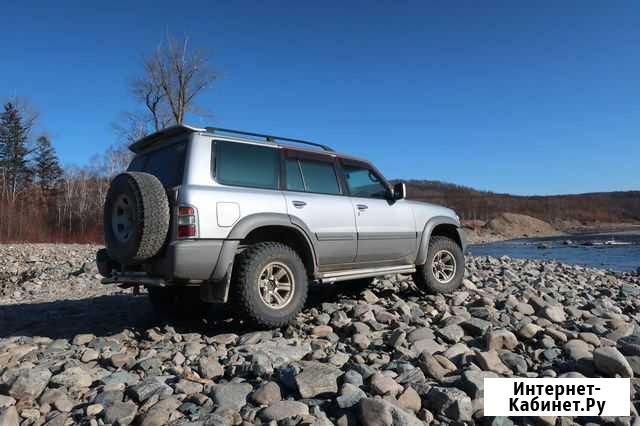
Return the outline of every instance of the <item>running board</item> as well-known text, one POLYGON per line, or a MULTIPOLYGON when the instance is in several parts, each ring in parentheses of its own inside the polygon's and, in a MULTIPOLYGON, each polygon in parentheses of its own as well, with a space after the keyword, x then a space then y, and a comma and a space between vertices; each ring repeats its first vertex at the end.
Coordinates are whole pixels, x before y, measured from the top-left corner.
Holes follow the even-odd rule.
POLYGON ((343 271, 328 272, 320 273, 319 276, 319 280, 323 283, 329 283, 348 280, 373 277, 388 274, 407 274, 414 273, 416 270, 415 265, 402 265, 400 266, 369 268, 347 270, 343 271))
POLYGON ((142 285, 152 287, 165 287, 168 285, 165 280, 158 278, 149 277, 145 275, 139 274, 115 274, 110 277, 104 278, 100 281, 104 285, 115 284, 119 284, 122 286, 128 287, 136 285, 142 285))

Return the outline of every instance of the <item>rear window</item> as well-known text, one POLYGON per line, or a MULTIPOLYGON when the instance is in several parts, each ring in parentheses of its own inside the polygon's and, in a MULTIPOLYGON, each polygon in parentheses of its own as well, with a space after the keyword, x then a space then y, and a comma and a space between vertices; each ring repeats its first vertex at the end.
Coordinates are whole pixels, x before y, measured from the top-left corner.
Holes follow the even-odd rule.
POLYGON ((162 183, 166 187, 173 187, 181 184, 184 171, 184 167, 186 148, 186 141, 172 144, 154 151, 141 155, 137 155, 132 161, 128 169, 130 171, 142 171, 156 176, 162 183))
POLYGON ((277 149, 249 144, 221 141, 217 141, 216 145, 215 172, 218 182, 228 185, 272 189, 278 189, 279 181, 279 153, 277 149))

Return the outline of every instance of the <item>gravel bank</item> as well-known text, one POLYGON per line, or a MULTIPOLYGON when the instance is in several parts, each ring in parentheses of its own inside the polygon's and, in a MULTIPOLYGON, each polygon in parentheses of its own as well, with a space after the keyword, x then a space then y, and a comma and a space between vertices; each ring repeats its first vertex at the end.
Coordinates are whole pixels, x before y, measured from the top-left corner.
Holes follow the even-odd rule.
POLYGON ((553 263, 489 258, 467 258, 468 273, 463 289, 449 296, 424 296, 417 292, 409 278, 395 275, 376 281, 370 289, 357 293, 342 285, 312 290, 309 305, 292 326, 272 331, 258 331, 246 326, 221 307, 214 307, 209 318, 203 322, 160 324, 153 318, 145 296, 100 285, 92 258, 96 247, 75 245, 18 245, 0 247, 0 425, 41 424, 239 425, 243 424, 324 425, 457 424, 479 422, 498 425, 519 424, 638 424, 640 377, 640 278, 636 275, 620 274, 553 263), (483 378, 498 376, 551 377, 632 377, 632 418, 482 418, 483 378))

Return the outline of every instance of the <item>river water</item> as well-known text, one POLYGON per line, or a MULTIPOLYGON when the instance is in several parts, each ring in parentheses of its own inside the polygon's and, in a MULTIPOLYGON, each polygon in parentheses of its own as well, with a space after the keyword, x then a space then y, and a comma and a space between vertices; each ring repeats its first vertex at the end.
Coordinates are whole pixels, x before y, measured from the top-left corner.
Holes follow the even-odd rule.
POLYGON ((570 236, 535 238, 522 239, 469 246, 469 253, 476 256, 491 256, 495 257, 506 256, 517 258, 537 260, 555 260, 563 263, 608 269, 616 271, 638 271, 640 267, 640 233, 623 233, 617 234, 574 235, 570 236), (617 242, 630 244, 622 245, 607 245, 603 243, 613 239, 617 242))

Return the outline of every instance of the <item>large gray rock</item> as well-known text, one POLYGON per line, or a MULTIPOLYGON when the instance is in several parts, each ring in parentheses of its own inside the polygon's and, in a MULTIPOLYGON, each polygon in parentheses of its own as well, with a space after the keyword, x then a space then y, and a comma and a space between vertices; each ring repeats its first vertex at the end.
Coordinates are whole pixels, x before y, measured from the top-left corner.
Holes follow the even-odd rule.
POLYGON ((624 337, 620 338, 616 343, 618 348, 622 354, 629 356, 640 356, 640 335, 631 335, 624 337))
POLYGON ((453 324, 442 328, 438 329, 436 333, 446 341, 450 343, 457 343, 464 335, 464 331, 459 325, 453 324))
POLYGON ((441 413, 450 418, 457 421, 471 421, 473 409, 471 400, 467 394, 461 390, 456 388, 432 387, 427 394, 426 401, 427 406, 432 412, 441 413))
POLYGON ((251 345, 240 346, 236 348, 237 351, 249 354, 263 353, 271 362, 272 366, 276 368, 282 365, 290 363, 295 361, 299 361, 309 353, 312 351, 309 343, 305 342, 301 344, 293 345, 287 344, 287 342, 272 340, 267 340, 260 343, 251 345))
POLYGON ((247 397, 253 389, 251 385, 247 383, 227 383, 225 384, 214 385, 212 393, 212 398, 219 407, 221 409, 228 409, 238 411, 247 404, 247 397))
POLYGON ((491 327, 491 322, 478 318, 474 317, 470 319, 461 323, 462 328, 470 335, 476 337, 483 336, 491 327))
POLYGON ((13 398, 5 395, 1 395, 0 393, 0 409, 3 408, 5 408, 14 405, 16 402, 17 401, 13 398))
POLYGON ((378 372, 377 372, 371 376, 370 381, 370 387, 373 393, 379 395, 388 395, 395 396, 404 389, 403 387, 396 382, 390 377, 378 372))
POLYGON ((496 373, 506 375, 510 375, 511 371, 502 361, 496 351, 492 350, 491 351, 481 352, 476 352, 476 359, 479 365, 483 370, 488 371, 492 371, 496 373))
POLYGON ((201 377, 208 379, 213 379, 224 375, 224 368, 220 364, 217 358, 211 357, 201 357, 198 361, 198 371, 201 377))
POLYGON ((173 394, 173 389, 162 381, 160 378, 154 377, 146 379, 138 384, 128 388, 128 393, 136 402, 140 403, 144 402, 154 395, 163 396, 167 396, 173 394))
POLYGON ((602 347, 596 349, 593 354, 593 359, 596 369, 605 375, 610 376, 619 375, 622 377, 633 377, 634 375, 633 371, 627 360, 625 358, 615 347, 602 347))
POLYGON ((338 390, 337 379, 343 374, 341 370, 333 366, 317 362, 305 362, 301 373, 296 376, 295 379, 300 395, 304 398, 312 398, 319 395, 328 394, 336 394, 338 390))
POLYGON ((384 400, 375 398, 365 398, 360 401, 359 410, 359 417, 360 421, 363 426, 424 426, 424 423, 412 414, 384 400))
POLYGON ((577 361, 585 359, 593 359, 593 354, 589 346, 585 341, 578 339, 572 339, 567 342, 563 347, 564 350, 568 358, 577 361))
POLYGON ((0 425, 5 426, 19 426, 20 419, 16 410, 14 406, 7 407, 9 408, 0 409, 0 425))
POLYGON ((446 348, 431 338, 426 338, 420 340, 414 341, 411 347, 414 352, 417 353, 427 352, 431 354, 442 352, 444 352, 446 348))
POLYGON ((509 350, 514 350, 518 344, 518 340, 515 335, 511 332, 505 329, 499 329, 491 331, 485 335, 485 341, 487 350, 500 350, 504 349, 509 350))
POLYGON ((9 395, 17 399, 29 399, 33 400, 37 399, 47 386, 53 374, 46 368, 39 367, 39 368, 21 370, 18 376, 9 389, 9 395))
POLYGON ((420 355, 418 366, 419 365, 425 375, 430 377, 438 381, 438 382, 442 382, 449 371, 443 367, 434 356, 426 351, 420 355))
POLYGON ((485 397, 484 396, 484 378, 496 378, 501 376, 493 372, 489 371, 466 370, 462 373, 461 380, 461 387, 473 400, 485 397))
POLYGON ((251 398, 254 403, 260 405, 269 405, 274 402, 282 399, 280 386, 274 382, 265 382, 252 393, 251 398))
POLYGON ((86 372, 83 368, 79 367, 71 367, 66 369, 62 372, 56 375, 51 378, 51 382, 59 386, 63 386, 69 388, 75 388, 73 387, 82 388, 89 387, 94 382, 90 374, 86 372))
POLYGON ((309 407, 303 403, 297 401, 281 400, 273 403, 268 407, 261 410, 258 416, 265 421, 279 421, 290 417, 299 416, 303 416, 309 414, 309 407))
POLYGON ((542 309, 542 316, 552 322, 558 323, 566 321, 566 315, 563 306, 559 305, 555 305, 553 306, 547 306, 542 309))
POLYGON ((137 405, 131 401, 125 402, 115 402, 104 409, 104 420, 106 424, 128 425, 132 423, 135 418, 137 411, 137 405))
POLYGON ((48 404, 48 405, 53 407, 62 412, 70 412, 73 407, 73 403, 67 394, 60 388, 56 389, 48 389, 40 396, 39 401, 40 405, 48 404))
POLYGON ((170 417, 181 404, 181 401, 174 397, 169 397, 154 404, 144 416, 139 426, 162 426, 167 424, 170 417))
POLYGON ((505 365, 510 369, 516 373, 523 375, 528 372, 528 365, 526 360, 524 356, 511 352, 503 352, 499 354, 500 358, 505 365))
POLYGON ((349 383, 345 383, 342 388, 340 396, 337 397, 336 400, 340 408, 350 408, 358 404, 362 399, 367 397, 366 393, 359 388, 359 387, 349 383))

